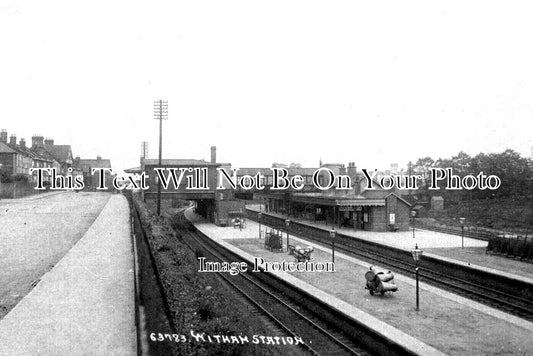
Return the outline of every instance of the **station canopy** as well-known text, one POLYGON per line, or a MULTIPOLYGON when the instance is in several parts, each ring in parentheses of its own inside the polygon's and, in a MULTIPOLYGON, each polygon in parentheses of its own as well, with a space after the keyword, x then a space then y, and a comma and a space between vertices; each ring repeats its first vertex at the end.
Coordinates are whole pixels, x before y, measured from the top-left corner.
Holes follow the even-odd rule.
POLYGON ((304 203, 308 204, 312 204, 328 206, 385 206, 386 204, 385 199, 371 199, 360 196, 352 197, 326 196, 321 194, 292 194, 291 201, 304 203))

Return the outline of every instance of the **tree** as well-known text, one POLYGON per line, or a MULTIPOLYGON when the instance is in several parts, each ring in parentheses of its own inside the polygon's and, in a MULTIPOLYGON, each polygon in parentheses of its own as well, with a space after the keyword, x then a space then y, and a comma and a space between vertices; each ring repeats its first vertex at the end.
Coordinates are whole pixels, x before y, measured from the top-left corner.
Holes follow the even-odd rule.
POLYGON ((421 175, 424 181, 424 185, 423 190, 426 191, 430 183, 430 178, 431 174, 430 169, 435 167, 435 162, 432 158, 428 156, 429 157, 419 158, 416 162, 412 167, 412 174, 417 175, 421 175))

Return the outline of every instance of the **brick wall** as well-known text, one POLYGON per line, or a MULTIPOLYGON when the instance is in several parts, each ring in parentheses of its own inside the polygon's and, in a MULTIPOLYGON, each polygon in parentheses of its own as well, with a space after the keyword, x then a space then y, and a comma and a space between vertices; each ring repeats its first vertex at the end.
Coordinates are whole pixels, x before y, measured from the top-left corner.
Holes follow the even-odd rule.
POLYGON ((374 231, 388 231, 388 221, 389 217, 387 213, 387 210, 385 206, 377 206, 371 208, 369 219, 371 223, 369 230, 374 231))
POLYGON ((388 223, 388 217, 391 213, 395 214, 395 227, 399 228, 400 230, 405 231, 409 229, 410 210, 410 206, 403 201, 399 199, 394 195, 390 195, 386 198, 387 220, 388 223))
POLYGON ((220 225, 230 225, 231 219, 229 215, 230 212, 242 211, 244 215, 245 204, 243 201, 233 200, 222 200, 216 202, 215 224, 220 225))
POLYGON ((15 182, 11 183, 0 183, 0 198, 9 199, 18 198, 31 195, 42 193, 47 191, 39 190, 34 190, 35 184, 28 182, 15 182))

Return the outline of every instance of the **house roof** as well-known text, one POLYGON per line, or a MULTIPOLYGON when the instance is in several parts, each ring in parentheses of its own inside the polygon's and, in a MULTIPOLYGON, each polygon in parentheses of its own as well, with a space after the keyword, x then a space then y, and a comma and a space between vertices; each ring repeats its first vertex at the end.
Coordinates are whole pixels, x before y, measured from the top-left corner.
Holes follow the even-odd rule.
POLYGON ((44 155, 40 153, 30 149, 27 147, 23 147, 19 145, 8 144, 9 147, 18 152, 34 160, 45 161, 49 161, 49 162, 53 161, 53 158, 44 155))
POLYGON ((138 167, 128 168, 129 169, 124 169, 124 172, 132 174, 139 173, 140 175, 141 171, 141 167, 139 165, 138 167))
POLYGON ((99 158, 101 159, 81 159, 77 161, 77 166, 83 170, 84 171, 88 172, 92 168, 111 168, 111 163, 109 159, 103 159, 99 158))
POLYGON ((61 162, 54 156, 43 148, 41 147, 37 147, 39 148, 31 148, 31 150, 44 158, 48 160, 55 161, 59 163, 61 162))
POLYGON ((54 145, 52 146, 46 147, 45 150, 49 152, 58 162, 63 163, 67 162, 68 160, 72 158, 72 154, 71 145, 54 145))
POLYGON ((1 142, 0 143, 0 153, 7 153, 12 154, 17 153, 30 158, 34 160, 47 161, 51 161, 51 159, 42 155, 37 152, 33 151, 26 147, 23 147, 19 145, 1 142))
POLYGON ((9 145, 3 142, 0 142, 0 153, 11 153, 9 154, 17 153, 17 151, 13 150, 9 145))
POLYGON ((412 204, 406 200, 401 197, 397 194, 393 192, 389 193, 391 194, 386 195, 386 197, 384 198, 386 198, 391 195, 394 195, 399 200, 405 203, 406 205, 411 206, 412 206, 412 204))

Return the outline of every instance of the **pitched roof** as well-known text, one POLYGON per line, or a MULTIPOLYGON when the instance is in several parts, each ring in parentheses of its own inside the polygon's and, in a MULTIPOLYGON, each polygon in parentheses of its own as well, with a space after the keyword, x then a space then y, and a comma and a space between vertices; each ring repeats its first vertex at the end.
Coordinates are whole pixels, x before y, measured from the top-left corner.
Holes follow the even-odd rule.
POLYGON ((0 153, 17 153, 17 151, 13 150, 9 145, 3 142, 0 142, 0 153))
POLYGON ((77 162, 77 166, 83 170, 84 171, 88 172, 92 168, 111 168, 111 164, 109 159, 103 159, 99 158, 101 159, 81 159, 77 162))
POLYGON ((36 151, 32 150, 27 147, 25 147, 18 145, 8 144, 9 147, 18 152, 34 160, 44 161, 48 161, 50 162, 54 159, 46 155, 44 155, 36 151))
POLYGON ((391 195, 393 195, 397 197, 397 199, 405 203, 406 205, 411 206, 412 206, 412 204, 406 200, 401 197, 397 194, 393 192, 389 194, 384 198, 386 198, 391 195))
POLYGON ((133 174, 135 173, 139 173, 140 175, 141 171, 141 167, 139 165, 138 167, 128 168, 129 169, 124 169, 124 172, 133 174))
POLYGON ((69 158, 69 156, 72 160, 72 154, 71 145, 54 145, 45 148, 58 162, 63 163, 67 162, 69 158), (70 156, 69 155, 70 152, 70 156))
POLYGON ((49 152, 47 151, 42 147, 35 147, 30 150, 32 151, 43 157, 48 160, 55 161, 59 163, 61 162, 54 156, 49 152))

